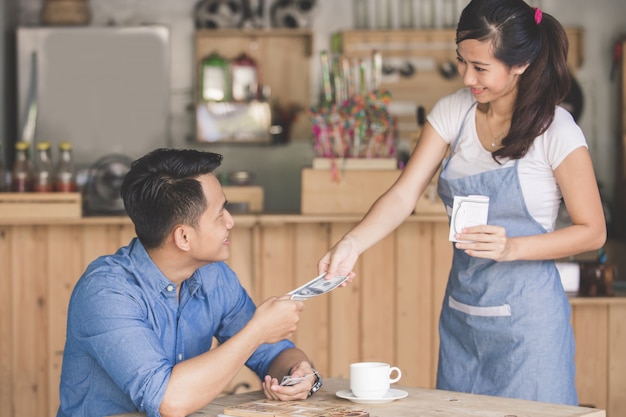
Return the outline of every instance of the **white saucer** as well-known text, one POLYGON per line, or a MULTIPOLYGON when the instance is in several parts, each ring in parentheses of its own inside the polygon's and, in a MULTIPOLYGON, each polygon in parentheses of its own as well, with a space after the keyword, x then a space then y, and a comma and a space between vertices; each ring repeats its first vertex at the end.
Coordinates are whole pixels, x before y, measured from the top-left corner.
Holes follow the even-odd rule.
POLYGON ((396 389, 389 389, 385 396, 381 398, 361 398, 357 397, 353 394, 351 390, 341 390, 336 392, 336 396, 345 399, 349 400, 356 403, 365 404, 381 404, 391 402, 398 399, 404 398, 409 395, 407 392, 402 390, 396 389))

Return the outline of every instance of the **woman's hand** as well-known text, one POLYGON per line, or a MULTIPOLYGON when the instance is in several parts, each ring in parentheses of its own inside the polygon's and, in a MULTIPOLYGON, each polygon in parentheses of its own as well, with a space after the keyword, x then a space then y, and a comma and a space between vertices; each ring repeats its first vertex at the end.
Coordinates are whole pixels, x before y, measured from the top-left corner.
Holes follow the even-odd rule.
POLYGON ((353 240, 347 237, 343 237, 330 251, 324 255, 318 263, 318 271, 320 274, 326 272, 327 274, 326 278, 328 279, 337 276, 348 276, 348 280, 344 282, 341 286, 347 285, 356 275, 352 270, 358 258, 359 253, 355 246, 353 240))
POLYGON ((512 240, 507 237, 504 227, 492 225, 482 225, 464 228, 461 233, 456 233, 455 238, 465 242, 455 242, 455 248, 464 250, 466 254, 474 257, 481 258, 492 259, 498 261, 506 261, 513 260, 512 249, 512 240))

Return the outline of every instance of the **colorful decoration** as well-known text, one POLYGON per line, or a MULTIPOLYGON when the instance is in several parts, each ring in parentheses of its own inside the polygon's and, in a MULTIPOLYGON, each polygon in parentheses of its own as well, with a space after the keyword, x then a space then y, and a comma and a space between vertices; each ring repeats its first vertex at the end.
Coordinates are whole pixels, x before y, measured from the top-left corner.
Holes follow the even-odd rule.
POLYGON ((380 53, 374 52, 371 60, 350 61, 344 57, 337 57, 332 62, 325 51, 321 53, 323 94, 321 103, 310 108, 308 114, 313 125, 314 141, 314 149, 318 157, 331 158, 386 158, 395 156, 396 125, 388 110, 391 99, 389 91, 380 88, 380 53))

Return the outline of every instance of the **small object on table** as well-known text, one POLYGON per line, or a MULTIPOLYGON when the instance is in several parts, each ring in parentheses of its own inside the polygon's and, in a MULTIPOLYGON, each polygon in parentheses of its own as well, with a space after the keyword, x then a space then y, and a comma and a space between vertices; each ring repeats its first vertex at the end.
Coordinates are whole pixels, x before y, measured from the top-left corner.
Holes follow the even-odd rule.
POLYGON ((224 416, 243 417, 290 417, 294 416, 305 417, 333 416, 334 417, 344 416, 357 417, 369 417, 369 412, 363 409, 326 403, 319 401, 280 401, 263 399, 226 407, 224 408, 224 416))

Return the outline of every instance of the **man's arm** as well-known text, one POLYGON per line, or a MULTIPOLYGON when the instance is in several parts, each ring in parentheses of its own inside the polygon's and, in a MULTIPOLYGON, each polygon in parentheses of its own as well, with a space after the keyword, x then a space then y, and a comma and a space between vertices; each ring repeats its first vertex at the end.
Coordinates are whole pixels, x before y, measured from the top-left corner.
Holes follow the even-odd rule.
POLYGON ((284 401, 306 399, 317 379, 314 373, 312 364, 305 353, 297 348, 292 348, 282 351, 272 362, 268 371, 269 375, 265 376, 263 383, 263 389, 267 398, 271 399, 284 401), (280 382, 284 376, 299 377, 307 377, 303 382, 290 386, 281 386, 280 382))
MULTIPOLYGON (((237 333, 216 348, 177 364, 173 368, 159 411, 163 417, 178 416, 185 416, 197 411, 217 397, 226 387, 256 349, 262 344, 275 343, 288 337, 296 330, 300 312, 304 307, 302 302, 293 301, 287 296, 279 298, 270 298, 259 306, 251 320, 237 333)), ((277 372, 288 372, 289 366, 298 361, 300 357, 289 350, 283 352, 287 357, 278 359, 282 353, 275 358, 277 372)), ((287 392, 292 393, 304 388, 294 386, 287 392)))

